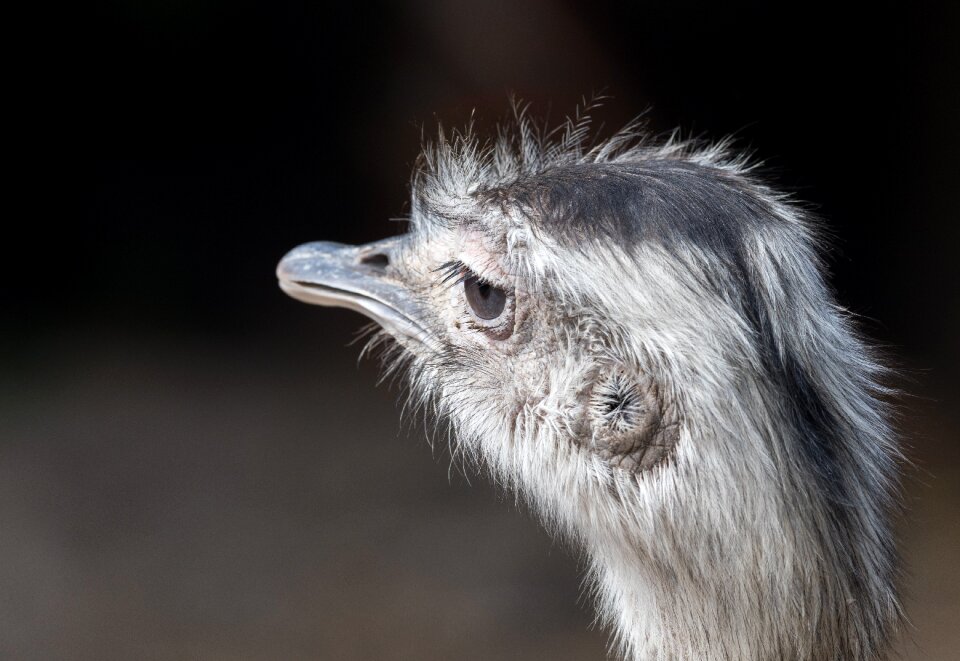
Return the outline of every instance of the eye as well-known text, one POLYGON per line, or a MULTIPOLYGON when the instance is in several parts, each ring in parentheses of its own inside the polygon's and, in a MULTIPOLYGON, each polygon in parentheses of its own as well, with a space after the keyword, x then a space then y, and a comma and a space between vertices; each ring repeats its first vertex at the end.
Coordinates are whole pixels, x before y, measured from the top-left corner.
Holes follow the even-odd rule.
POLYGON ((513 290, 499 287, 484 280, 468 269, 464 269, 463 282, 463 293, 473 326, 481 330, 490 337, 496 340, 504 340, 513 335, 515 304, 513 290))
MULTIPOLYGON (((497 340, 505 340, 513 334, 516 302, 513 288, 502 288, 480 277, 461 261, 455 260, 443 264, 435 270, 442 274, 439 280, 440 285, 453 281, 455 286, 461 286, 465 305, 460 300, 457 306, 463 305, 470 318, 468 328, 481 330, 488 336, 497 340)), ((458 322, 457 329, 461 328, 458 322)))
POLYGON ((494 321, 503 314, 507 301, 507 294, 503 289, 482 281, 475 275, 469 275, 464 281, 464 294, 473 314, 481 320, 486 321, 494 321))

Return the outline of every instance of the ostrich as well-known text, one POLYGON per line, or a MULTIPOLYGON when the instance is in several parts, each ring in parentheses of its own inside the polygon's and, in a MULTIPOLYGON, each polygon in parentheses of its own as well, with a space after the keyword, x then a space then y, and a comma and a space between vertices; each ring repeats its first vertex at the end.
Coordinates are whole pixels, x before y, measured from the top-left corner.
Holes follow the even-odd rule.
POLYGON ((414 171, 409 233, 358 247, 325 242, 306 243, 286 254, 277 269, 283 291, 303 302, 354 309, 379 322, 388 345, 388 370, 404 366, 412 402, 449 423, 453 451, 516 491, 552 530, 582 550, 600 622, 612 632, 611 650, 627 659, 876 659, 884 656, 902 615, 895 588, 897 568, 890 518, 896 493, 899 453, 878 379, 884 371, 824 282, 817 225, 801 208, 764 185, 728 145, 652 140, 637 123, 602 141, 590 136, 589 119, 581 115, 548 132, 519 112, 487 142, 469 128, 426 144, 414 171))

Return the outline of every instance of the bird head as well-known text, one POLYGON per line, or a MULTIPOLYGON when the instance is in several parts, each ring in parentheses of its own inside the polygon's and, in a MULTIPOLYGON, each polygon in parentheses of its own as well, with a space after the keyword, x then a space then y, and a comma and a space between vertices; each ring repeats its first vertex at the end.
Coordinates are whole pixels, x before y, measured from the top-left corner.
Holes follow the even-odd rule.
POLYGON ((351 308, 373 318, 396 343, 389 355, 391 368, 406 367, 413 401, 450 422, 455 450, 519 489, 550 522, 578 538, 595 531, 635 531, 632 519, 657 511, 655 500, 668 499, 661 507, 677 510, 678 490, 661 487, 677 472, 713 461, 717 485, 701 492, 707 500, 728 484, 743 481, 744 455, 758 451, 750 471, 770 465, 763 448, 717 447, 720 435, 727 444, 742 414, 733 401, 747 388, 743 379, 760 360, 749 316, 758 292, 745 292, 748 251, 769 259, 764 233, 803 243, 805 228, 765 207, 761 195, 745 186, 732 160, 682 144, 648 146, 636 132, 625 132, 589 151, 582 146, 582 131, 573 123, 555 145, 521 120, 517 130, 484 149, 470 132, 427 146, 415 172, 409 233, 358 247, 318 241, 297 247, 281 261, 277 272, 282 290, 303 302, 351 308))
POLYGON ((650 142, 634 128, 588 147, 585 120, 572 120, 552 135, 539 132, 522 117, 488 144, 467 131, 426 146, 415 173, 408 233, 361 247, 312 242, 292 250, 277 267, 280 286, 291 296, 307 303, 352 308, 372 318, 392 340, 391 366, 404 366, 414 403, 449 422, 454 450, 516 489, 552 527, 586 549, 602 615, 613 625, 625 649, 638 656, 668 649, 680 630, 685 651, 716 649, 718 639, 735 650, 792 654, 806 638, 782 622, 804 612, 822 640, 840 639, 830 602, 849 604, 864 589, 872 598, 845 609, 873 636, 895 604, 890 583, 892 551, 866 547, 862 537, 884 540, 894 452, 872 380, 876 368, 823 283, 814 228, 804 214, 752 178, 744 163, 719 146, 650 142))
POLYGON ((277 271, 281 287, 289 295, 306 303, 351 308, 372 318, 396 344, 388 354, 390 368, 406 367, 414 402, 440 414, 452 425, 456 450, 519 487, 552 520, 577 533, 577 523, 556 515, 571 511, 571 501, 585 499, 591 510, 618 491, 636 489, 641 474, 668 466, 683 428, 683 390, 676 387, 676 370, 692 369, 684 360, 711 325, 708 302, 691 298, 695 290, 683 287, 684 274, 672 269, 663 246, 620 241, 595 227, 578 228, 576 217, 560 217, 553 213, 582 215, 568 205, 581 203, 580 193, 623 195, 641 173, 590 163, 571 163, 512 188, 498 177, 488 186, 481 177, 462 196, 438 189, 439 183, 421 171, 408 234, 357 247, 319 241, 297 247, 283 259, 277 271), (552 199, 557 185, 573 187, 567 199, 552 199))

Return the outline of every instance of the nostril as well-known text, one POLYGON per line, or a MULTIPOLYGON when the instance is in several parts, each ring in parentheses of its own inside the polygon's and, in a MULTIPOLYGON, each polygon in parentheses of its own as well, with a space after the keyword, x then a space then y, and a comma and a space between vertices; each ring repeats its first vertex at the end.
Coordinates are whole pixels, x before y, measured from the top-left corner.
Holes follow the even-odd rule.
POLYGON ((390 263, 387 255, 382 253, 374 253, 363 256, 359 261, 363 264, 378 270, 384 270, 390 263))

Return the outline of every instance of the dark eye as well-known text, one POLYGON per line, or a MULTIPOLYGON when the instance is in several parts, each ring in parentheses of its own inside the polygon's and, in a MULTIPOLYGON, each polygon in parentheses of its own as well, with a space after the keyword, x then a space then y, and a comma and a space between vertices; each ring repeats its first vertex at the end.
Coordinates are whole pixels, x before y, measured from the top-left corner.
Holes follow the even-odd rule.
POLYGON ((474 275, 470 275, 464 281, 464 290, 466 299, 474 315, 483 320, 494 320, 502 314, 505 308, 507 300, 507 294, 503 289, 484 282, 474 275))

